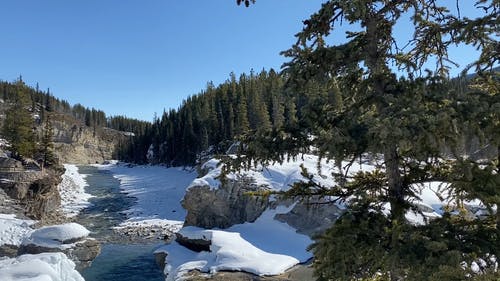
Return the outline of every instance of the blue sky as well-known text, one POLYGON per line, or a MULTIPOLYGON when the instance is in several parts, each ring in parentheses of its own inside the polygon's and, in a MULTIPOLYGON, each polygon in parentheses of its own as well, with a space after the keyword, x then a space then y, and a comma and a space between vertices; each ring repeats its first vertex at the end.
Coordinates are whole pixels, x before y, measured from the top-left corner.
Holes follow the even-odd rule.
POLYGON ((202 90, 209 80, 217 84, 227 79, 231 71, 236 73, 247 72, 252 68, 256 70, 274 68, 279 69, 284 60, 278 53, 291 46, 295 40, 293 36, 302 28, 301 21, 320 7, 321 1, 304 0, 265 0, 250 8, 238 7, 234 0, 213 0, 209 1, 189 0, 176 1, 160 0, 94 0, 78 1, 56 0, 2 0, 0 59, 0 79, 10 81, 22 74, 25 81, 32 85, 37 82, 43 90, 49 87, 55 96, 68 100, 72 104, 79 102, 86 106, 102 109, 110 115, 122 114, 136 118, 151 120, 155 111, 161 113, 164 108, 177 108, 183 99, 202 90))
POLYGON ((321 6, 322 0, 260 0, 250 8, 238 7, 233 0, 212 0, 208 1, 190 0, 93 0, 79 1, 57 0, 4 0, 1 4, 0 26, 2 30, 0 49, 0 79, 10 81, 22 74, 25 81, 33 86, 37 81, 42 89, 50 88, 53 94, 74 104, 78 103, 103 110, 109 115, 124 115, 145 120, 151 120, 155 111, 160 115, 164 108, 177 108, 183 99, 202 90, 209 80, 217 84, 226 80, 231 70, 237 74, 253 69, 272 68, 279 69, 285 58, 279 56, 279 52, 288 48, 295 42, 294 34, 302 29, 302 21, 321 6))

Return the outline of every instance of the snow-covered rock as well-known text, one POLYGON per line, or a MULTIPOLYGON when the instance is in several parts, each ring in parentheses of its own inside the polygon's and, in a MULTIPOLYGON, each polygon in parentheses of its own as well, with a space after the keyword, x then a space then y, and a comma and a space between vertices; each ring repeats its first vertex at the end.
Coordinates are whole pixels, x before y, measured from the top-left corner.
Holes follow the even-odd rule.
POLYGON ((144 219, 136 218, 134 219, 130 219, 113 228, 116 232, 120 234, 125 235, 131 239, 137 238, 138 239, 161 239, 168 240, 174 236, 174 233, 178 232, 183 226, 183 221, 179 221, 163 219, 144 219))
POLYGON ((196 270, 212 275, 219 271, 242 271, 258 275, 279 275, 296 264, 308 261, 313 255, 306 249, 312 242, 308 236, 297 233, 295 228, 275 219, 276 215, 289 213, 294 207, 293 203, 290 207, 279 206, 274 209, 268 209, 254 222, 234 225, 225 231, 219 230, 207 230, 196 227, 185 227, 177 233, 176 241, 159 249, 155 253, 157 261, 163 268, 168 280, 182 280, 182 276, 189 272, 196 270))
POLYGON ((77 281, 84 281, 83 277, 75 269, 75 263, 69 259, 62 253, 43 253, 35 255, 23 255, 15 258, 5 259, 0 259, 0 280, 5 281, 77 281))
POLYGON ((0 246, 1 246, 6 244, 20 246, 23 240, 32 230, 31 226, 36 222, 32 220, 27 220, 17 219, 15 215, 11 214, 0 214, 0 246))
MULTIPOLYGON (((306 180, 302 174, 302 167, 306 168, 313 176, 314 181, 325 186, 331 186, 335 183, 332 173, 333 163, 325 160, 320 160, 318 156, 308 154, 304 154, 282 163, 274 163, 265 167, 260 166, 247 170, 243 170, 237 173, 228 173, 223 185, 220 180, 222 167, 219 160, 213 159, 206 162, 202 167, 206 174, 194 180, 189 186, 182 203, 187 212, 185 224, 207 228, 226 228, 232 225, 247 222, 253 222, 268 208, 280 205, 289 205, 295 202, 288 200, 277 200, 273 197, 263 197, 248 195, 253 192, 286 191, 295 183, 306 180)), ((310 218, 306 223, 300 227, 301 232, 311 234, 320 231, 331 224, 341 212, 337 206, 319 206, 312 208, 299 203, 293 212, 296 216, 286 216, 279 218, 283 221, 293 223, 297 227, 302 224, 299 217, 310 218)), ((373 168, 371 166, 354 163, 350 167, 351 173, 359 170, 373 168)))
POLYGON ((27 220, 19 219, 13 214, 0 214, 0 256, 7 256, 12 257, 17 254, 18 248, 21 244, 23 240, 32 230, 31 226, 36 222, 32 220, 27 220))
MULTIPOLYGON (((264 167, 260 165, 249 170, 243 170, 237 173, 230 173, 225 176, 229 180, 239 180, 242 178, 250 178, 256 186, 264 187, 270 190, 277 191, 287 191, 293 183, 305 180, 301 173, 302 172, 301 165, 314 175, 314 180, 319 183, 327 186, 333 184, 334 180, 331 175, 333 163, 326 160, 320 160, 318 156, 307 154, 303 154, 282 163, 274 163, 264 167), (320 169, 318 172, 318 163, 320 169)), ((196 188, 202 186, 207 186, 213 189, 217 189, 222 186, 219 178, 222 168, 220 160, 216 159, 211 159, 202 165, 202 169, 209 171, 203 176, 194 180, 187 189, 196 188)), ((354 163, 353 172, 361 169, 354 163)))
POLYGON ((300 262, 292 256, 268 253, 256 247, 241 237, 239 233, 214 230, 206 230, 194 227, 187 227, 180 231, 180 235, 186 238, 204 240, 210 241, 210 251, 194 252, 183 247, 176 243, 167 246, 156 251, 158 253, 167 252, 165 270, 166 280, 177 280, 190 271, 196 269, 202 272, 215 273, 222 270, 231 271, 243 271, 262 276, 265 275, 278 275, 300 262))
POLYGON ((28 237, 24 239, 20 248, 19 249, 19 254, 36 254, 46 252, 63 252, 76 263, 79 268, 83 268, 89 265, 100 252, 100 246, 98 242, 91 238, 87 238, 90 232, 84 227, 75 223, 68 223, 68 224, 48 226, 38 229, 30 233, 28 237))
POLYGON ((76 223, 67 223, 67 224, 48 226, 43 227, 36 230, 31 233, 23 242, 24 245, 28 244, 32 244, 54 248, 54 247, 58 247, 63 249, 69 245, 74 242, 82 239, 87 237, 91 232, 81 225, 76 223))

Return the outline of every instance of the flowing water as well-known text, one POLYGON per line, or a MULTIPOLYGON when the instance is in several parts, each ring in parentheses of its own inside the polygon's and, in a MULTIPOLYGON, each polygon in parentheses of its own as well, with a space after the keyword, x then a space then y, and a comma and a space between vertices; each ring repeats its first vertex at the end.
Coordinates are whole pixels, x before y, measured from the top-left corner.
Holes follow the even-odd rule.
POLYGON ((153 251, 161 244, 156 241, 145 241, 139 244, 135 242, 132 244, 113 232, 112 227, 117 225, 127 218, 126 216, 122 213, 134 204, 135 199, 127 196, 120 192, 119 181, 113 177, 109 171, 100 170, 91 166, 79 166, 79 173, 87 175, 86 180, 88 184, 86 191, 94 196, 90 201, 93 205, 83 210, 77 218, 77 222, 88 228, 92 232, 92 236, 102 242, 101 254, 95 259, 91 266, 83 271, 82 274, 86 281, 111 281, 115 280, 124 281, 159 281, 164 280, 163 274, 156 264, 154 258, 153 251))

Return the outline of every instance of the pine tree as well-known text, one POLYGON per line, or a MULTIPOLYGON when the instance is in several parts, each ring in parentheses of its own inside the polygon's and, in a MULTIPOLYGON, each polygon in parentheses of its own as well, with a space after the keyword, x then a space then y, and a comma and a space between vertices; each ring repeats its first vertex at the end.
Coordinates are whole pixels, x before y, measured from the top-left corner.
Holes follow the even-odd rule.
POLYGON ((28 95, 25 90, 25 86, 23 80, 18 80, 15 86, 16 91, 14 94, 14 98, 12 101, 12 105, 6 112, 3 128, 3 133, 6 139, 10 142, 14 158, 15 157, 21 159, 25 157, 31 158, 35 150, 35 139, 33 130, 34 126, 34 121, 28 109, 31 104, 28 95))
POLYGON ((243 92, 240 92, 240 93, 237 106, 236 121, 236 134, 238 135, 242 135, 248 132, 250 128, 250 125, 248 120, 247 101, 246 97, 243 92))
POLYGON ((285 119, 284 112, 285 111, 283 101, 284 96, 282 92, 280 92, 282 89, 282 85, 280 84, 280 80, 277 73, 272 69, 269 73, 270 85, 269 89, 269 93, 271 97, 271 114, 272 118, 273 128, 280 129, 284 124, 285 119))
POLYGON ((54 153, 54 149, 53 136, 54 135, 53 130, 52 122, 49 113, 44 122, 44 128, 43 126, 42 136, 40 144, 40 159, 43 164, 43 167, 47 167, 55 164, 57 160, 54 153))
POLYGON ((312 181, 294 185, 288 194, 294 196, 316 195, 337 197, 341 200, 350 198, 348 211, 313 245, 316 273, 319 280, 358 280, 376 278, 383 280, 464 280, 467 276, 479 279, 498 276, 494 262, 486 262, 479 272, 473 272, 468 265, 480 259, 490 261, 500 256, 500 217, 495 209, 500 203, 500 171, 497 157, 480 162, 458 153, 450 157, 443 153, 444 147, 456 151, 463 134, 469 130, 464 123, 473 123, 478 135, 484 136, 484 145, 499 145, 498 74, 489 70, 498 63, 498 43, 494 34, 498 26, 499 1, 478 0, 475 5, 484 15, 477 19, 461 18, 432 0, 424 1, 330 0, 324 2, 320 10, 304 22, 304 30, 297 35, 297 43, 283 54, 292 60, 284 66, 288 87, 304 95, 296 102, 305 104, 299 115, 298 126, 271 138, 266 134, 248 139, 244 156, 236 161, 252 162, 247 158, 263 161, 282 160, 285 154, 293 155, 315 146, 321 156, 337 161, 351 161, 369 155, 382 157, 380 167, 372 172, 359 173, 351 177, 337 173, 338 185, 326 187, 312 181), (421 182, 440 181, 449 183, 450 199, 458 201, 478 199, 486 206, 484 217, 470 217, 448 212, 422 226, 412 225, 404 215, 411 210, 417 210, 418 187, 421 182), (462 97, 451 90, 448 78, 449 62, 447 50, 450 44, 472 44, 481 50, 480 60, 475 63, 480 78, 479 85, 462 97), (415 32, 406 49, 399 49, 393 30, 405 14, 410 14, 415 32), (336 26, 341 23, 360 27, 348 33, 347 43, 332 45, 327 43, 336 26), (436 61, 436 69, 419 72, 430 61, 436 61), (313 83, 332 86, 332 96, 313 83), (265 148, 269 145, 282 151, 277 153, 265 148), (381 207, 389 204, 388 215, 381 207))

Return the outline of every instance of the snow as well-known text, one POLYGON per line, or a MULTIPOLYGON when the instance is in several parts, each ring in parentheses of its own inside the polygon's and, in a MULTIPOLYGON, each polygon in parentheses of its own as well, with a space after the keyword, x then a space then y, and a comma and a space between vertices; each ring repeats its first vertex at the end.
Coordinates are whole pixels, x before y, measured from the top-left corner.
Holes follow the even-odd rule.
POLYGON ((5 139, 0 137, 0 148, 8 148, 10 147, 10 143, 5 139))
POLYGON ((62 253, 40 253, 42 254, 30 255, 23 255, 15 258, 5 259, 0 259, 0 280, 5 281, 84 281, 83 277, 75 270, 75 264, 62 253))
POLYGON ((168 168, 161 166, 130 166, 112 163, 104 165, 93 165, 100 169, 105 170, 109 170, 120 182, 120 187, 123 192, 130 196, 137 198, 136 204, 130 209, 126 211, 128 218, 137 220, 156 219, 163 219, 177 221, 183 221, 187 213, 182 207, 180 202, 184 195, 187 187, 196 177, 196 172, 180 168, 168 168))
POLYGON ((31 220, 27 220, 17 219, 15 215, 11 214, 0 214, 0 246, 5 245, 12 245, 17 246, 21 245, 24 238, 32 231, 31 227, 36 221, 31 220))
POLYGON ((33 231, 21 244, 26 245, 33 244, 44 247, 64 249, 73 247, 75 244, 67 244, 67 241, 79 240, 79 239, 87 237, 90 233, 85 227, 79 224, 75 223, 67 223, 67 224, 47 226, 38 229, 33 231))
POLYGON ((207 272, 214 273, 221 270, 240 271, 244 271, 258 275, 277 275, 282 273, 287 269, 299 263, 297 259, 289 256, 269 253, 256 247, 241 237, 240 233, 226 231, 214 230, 206 230, 194 227, 186 227, 180 231, 185 236, 193 239, 202 238, 211 241, 210 252, 202 252, 198 253, 189 250, 176 243, 166 246, 156 251, 166 251, 169 253, 166 258, 167 265, 165 268, 166 280, 176 280, 192 269, 197 269, 203 272, 207 272))
POLYGON ((184 222, 180 221, 164 219, 152 219, 132 218, 134 219, 129 219, 122 223, 118 226, 114 227, 115 229, 132 228, 152 228, 157 227, 167 229, 174 233, 178 232, 182 227, 184 222))
MULTIPOLYGON (((313 242, 308 236, 296 233, 296 229, 287 224, 274 219, 275 215, 288 213, 295 205, 281 206, 266 210, 255 222, 234 225, 225 230, 207 230, 191 227, 182 228, 179 232, 188 236, 212 240, 210 252, 194 252, 175 242, 160 248, 156 252, 167 252, 165 271, 167 280, 177 280, 191 270, 196 269, 208 274, 222 270, 245 271, 258 275, 275 275, 283 272, 298 263, 308 261, 313 256, 306 248, 313 242)), ((207 186, 214 190, 220 187, 219 177, 221 173, 220 161, 212 158, 202 166, 209 172, 201 178, 196 178, 196 173, 180 168, 167 168, 159 166, 135 166, 113 163, 105 165, 94 165, 101 169, 109 170, 120 182, 120 187, 124 193, 137 198, 137 202, 127 213, 129 219, 117 227, 144 227, 162 225, 172 227, 176 232, 181 227, 186 214, 180 203, 187 189, 199 186, 207 186)), ((327 187, 336 184, 331 172, 352 175, 360 171, 373 171, 377 165, 360 164, 358 160, 351 163, 343 162, 341 171, 333 170, 334 164, 312 155, 302 155, 295 159, 280 164, 276 163, 266 167, 259 167, 237 173, 228 174, 228 178, 251 177, 258 186, 264 186, 273 191, 287 191, 293 183, 306 179, 301 174, 301 164, 312 174, 315 181, 327 187)), ((421 213, 410 211, 405 215, 409 221, 416 224, 424 224, 429 219, 438 217, 442 214, 444 206, 451 202, 446 201, 448 184, 440 182, 431 182, 412 187, 419 197, 413 203, 419 206, 421 213)), ((391 209, 388 203, 383 206, 387 213, 391 209)), ((467 202, 474 205, 478 202, 467 202)))
POLYGON ((311 258, 312 258, 312 254, 306 248, 313 242, 309 236, 297 233, 295 228, 291 227, 286 223, 275 220, 274 217, 278 214, 285 214, 291 211, 296 204, 287 207, 281 205, 274 209, 267 209, 255 222, 251 223, 247 222, 242 224, 233 225, 226 230, 240 233, 243 238, 259 248, 269 252, 291 256, 297 259, 301 262, 305 262, 311 258))
POLYGON ((313 242, 308 236, 297 233, 295 229, 287 224, 274 220, 276 214, 288 213, 295 205, 289 206, 279 206, 275 209, 268 209, 254 222, 235 225, 225 230, 206 230, 195 227, 186 227, 181 230, 182 235, 195 239, 212 240, 211 252, 194 252, 178 244, 177 242, 162 247, 156 252, 167 252, 165 272, 167 276, 166 280, 177 280, 191 270, 197 269, 207 273, 214 273, 221 270, 238 271, 244 271, 259 275, 275 275, 280 274, 297 264, 308 260, 313 256, 306 248, 313 242))
POLYGON ((76 165, 68 164, 64 164, 65 172, 62 177, 62 182, 58 185, 59 192, 61 196, 61 207, 64 213, 69 217, 73 217, 77 215, 83 209, 91 205, 88 200, 93 196, 85 192, 85 187, 88 185, 85 179, 86 175, 80 174, 76 165))
POLYGON ((117 228, 129 228, 133 227, 142 228, 146 226, 172 230, 172 232, 178 231, 182 226, 186 215, 186 211, 181 205, 181 201, 185 193, 186 188, 196 177, 196 172, 180 168, 168 168, 161 166, 134 166, 121 164, 115 161, 110 161, 109 164, 99 165, 92 165, 99 169, 110 171, 120 182, 120 187, 123 192, 130 196, 137 198, 137 200, 133 207, 124 212, 128 218, 125 222, 121 223, 117 228))
MULTIPOLYGON (((291 185, 297 182, 305 180, 301 173, 300 165, 304 166, 308 172, 314 175, 313 180, 318 183, 325 186, 332 186, 335 182, 332 176, 332 169, 333 163, 324 159, 320 160, 318 156, 307 154, 302 154, 295 159, 291 159, 282 163, 274 163, 265 167, 260 166, 247 170, 240 171, 239 173, 231 173, 227 175, 227 179, 236 179, 240 177, 245 177, 252 178, 257 186, 265 186, 271 190, 276 191, 285 191, 289 189, 291 185), (318 173, 318 164, 319 163, 320 170, 318 173)), ((202 168, 207 169, 208 173, 203 177, 195 179, 188 188, 198 186, 208 186, 212 189, 217 189, 220 185, 218 178, 221 173, 221 169, 220 160, 212 159, 203 164, 202 168)), ((348 172, 353 173, 361 169, 362 166, 355 162, 348 172)))

